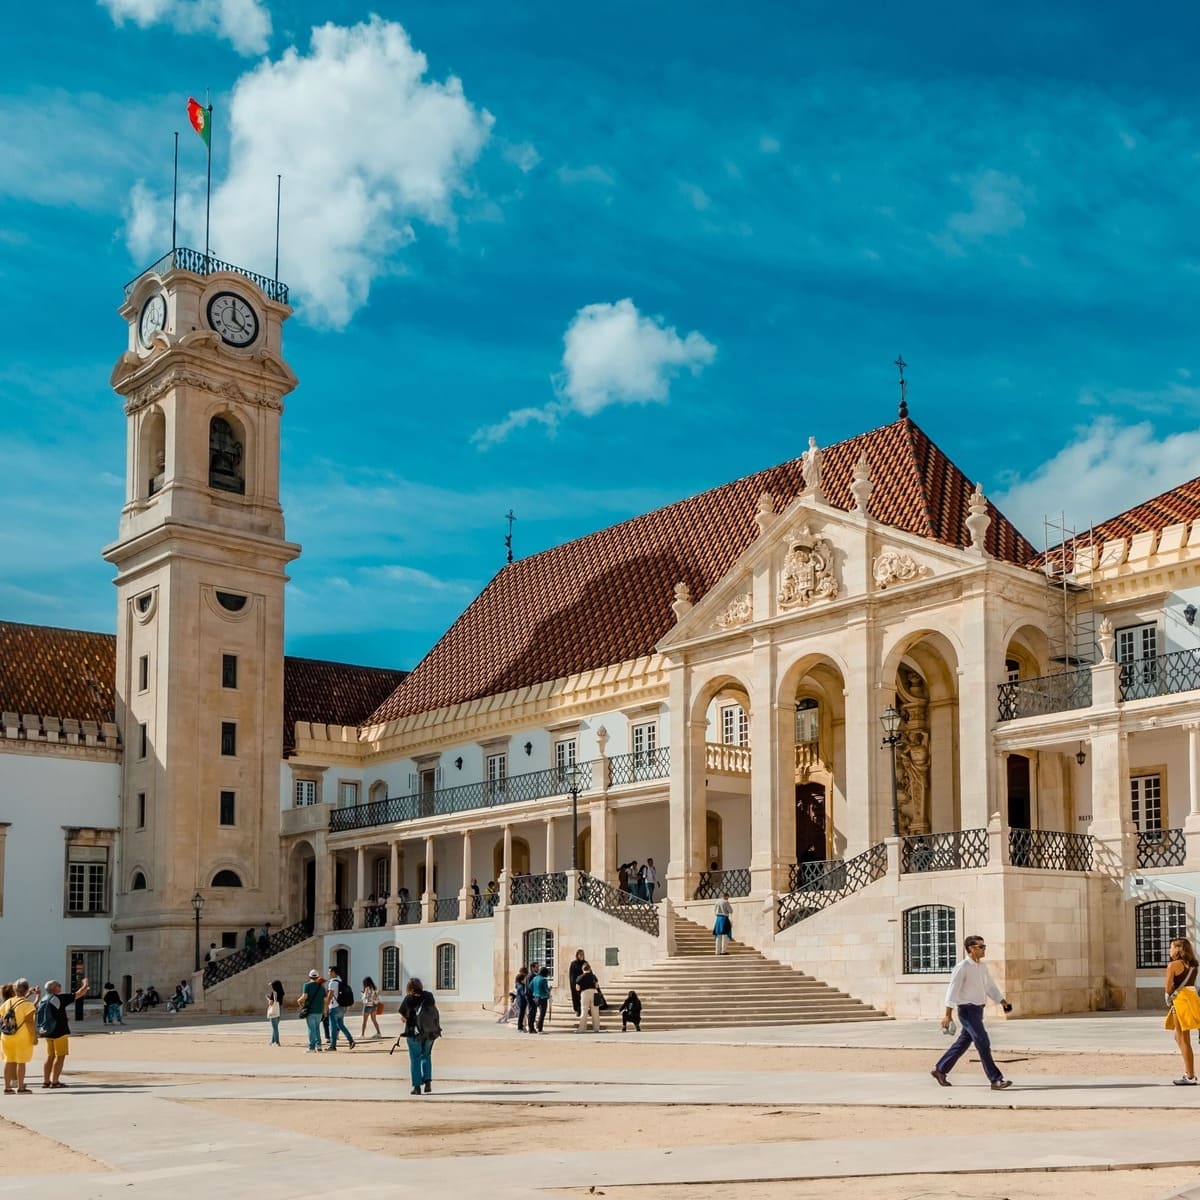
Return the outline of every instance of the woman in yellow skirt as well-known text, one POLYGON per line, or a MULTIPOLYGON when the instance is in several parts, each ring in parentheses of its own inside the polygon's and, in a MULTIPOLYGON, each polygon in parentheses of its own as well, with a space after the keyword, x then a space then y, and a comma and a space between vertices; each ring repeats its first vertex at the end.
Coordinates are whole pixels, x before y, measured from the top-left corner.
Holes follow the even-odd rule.
POLYGON ((31 998, 29 982, 20 978, 12 985, 4 985, 5 1000, 0 1005, 0 1025, 16 1023, 16 1031, 12 1033, 0 1033, 0 1049, 4 1062, 4 1094, 30 1094, 32 1090, 25 1086, 26 1066, 32 1058, 37 1039, 36 1026, 36 988, 31 998), (11 1015, 12 1020, 5 1020, 11 1015))
POLYGON ((1197 957, 1190 941, 1184 937, 1171 940, 1164 987, 1169 1010, 1164 1026, 1174 1030, 1176 1041, 1182 1055, 1185 1071, 1184 1076, 1173 1081, 1177 1086, 1195 1086, 1197 1082, 1192 1044, 1190 1034, 1193 1029, 1200 1029, 1200 997, 1195 989, 1198 967, 1197 957))

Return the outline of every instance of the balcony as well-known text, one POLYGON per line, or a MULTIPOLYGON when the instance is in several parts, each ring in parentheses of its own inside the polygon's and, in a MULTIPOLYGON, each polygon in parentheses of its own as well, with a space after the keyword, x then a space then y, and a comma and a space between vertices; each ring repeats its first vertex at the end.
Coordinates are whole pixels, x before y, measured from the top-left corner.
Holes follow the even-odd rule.
POLYGON ((1001 684, 998 688, 998 720, 1003 721, 1045 715, 1090 707, 1092 703, 1092 673, 1090 667, 1078 670, 1001 684))
POLYGON ((126 300, 131 296, 138 282, 144 275, 153 274, 161 276, 172 270, 184 270, 201 275, 208 275, 220 272, 232 272, 240 275, 257 285, 268 298, 283 304, 288 304, 289 287, 276 280, 217 259, 213 255, 185 247, 176 247, 125 285, 124 293, 126 300))
POLYGON ((1123 701, 1150 698, 1200 689, 1200 649, 1188 649, 1122 664, 1120 668, 1120 696, 1123 701))
POLYGON ((750 776, 751 770, 751 750, 749 746, 714 743, 705 743, 705 763, 707 772, 750 776))
POLYGON ((1183 829, 1163 829, 1149 832, 1139 832, 1137 836, 1137 868, 1142 869, 1183 866, 1186 858, 1186 841, 1183 829))
POLYGON ((670 769, 669 747, 658 747, 656 749, 615 756, 607 760, 609 767, 609 785, 615 787, 629 784, 653 781, 669 777, 670 769))

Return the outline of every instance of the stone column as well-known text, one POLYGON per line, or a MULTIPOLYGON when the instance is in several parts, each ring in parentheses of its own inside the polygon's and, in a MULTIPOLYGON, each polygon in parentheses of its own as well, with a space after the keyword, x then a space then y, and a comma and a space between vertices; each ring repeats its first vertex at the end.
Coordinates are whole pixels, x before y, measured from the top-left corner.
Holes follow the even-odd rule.
POLYGON ((891 833, 890 755, 880 747, 881 727, 878 718, 894 697, 894 678, 883 689, 877 686, 880 668, 876 634, 866 622, 850 621, 846 642, 847 676, 844 680, 844 786, 845 802, 838 825, 846 839, 843 855, 848 860, 891 833))
MULTIPOLYGON (((697 721, 688 720, 691 703, 690 668, 674 661, 671 665, 669 684, 669 710, 671 769, 669 783, 669 836, 670 856, 666 871, 666 892, 676 904, 692 898, 700 875, 707 865, 705 837, 707 809, 705 761, 705 729, 703 713, 697 721)), ((615 855, 611 872, 606 874, 606 883, 615 883, 615 855)), ((606 830, 606 839, 613 842, 613 831, 606 830)), ((610 813, 606 820, 610 826, 615 818, 610 813)), ((604 870, 611 871, 607 855, 604 870)))
POLYGON ((1128 736, 1119 729, 1118 718, 1109 718, 1103 726, 1095 725, 1091 728, 1092 800, 1095 868, 1100 877, 1100 913, 1102 933, 1103 962, 1094 964, 1093 975, 1101 974, 1111 1002, 1123 1010, 1136 1007, 1135 973, 1129 909, 1124 896, 1124 878, 1136 866, 1136 839, 1129 796, 1128 736))
POLYGON ((781 782, 776 734, 777 716, 774 693, 775 673, 775 649, 769 641, 762 641, 753 646, 750 684, 750 741, 752 752, 750 795, 751 827, 751 891, 753 895, 764 895, 774 890, 781 849, 777 834, 777 810, 781 800, 780 794, 781 782))
POLYGON ((591 832, 591 863, 580 863, 580 870, 585 871, 611 885, 615 884, 616 874, 614 826, 614 814, 610 811, 606 798, 602 796, 591 802, 588 811, 588 819, 591 832))
POLYGON ((333 852, 322 846, 318 846, 315 859, 316 869, 316 897, 314 919, 315 933, 329 932, 332 928, 332 919, 335 902, 336 858, 333 852))
POLYGON ((545 872, 549 874, 555 872, 556 850, 556 823, 554 817, 546 817, 545 822, 545 872))
POLYGON ((1195 870, 1200 868, 1200 723, 1192 722, 1185 726, 1188 738, 1189 783, 1189 811, 1184 823, 1184 830, 1186 842, 1186 865, 1195 870))
POLYGON ((355 898, 353 909, 354 928, 365 928, 366 885, 365 846, 359 845, 356 849, 356 883, 355 898))
POLYGON ((422 921, 426 923, 432 922, 435 917, 435 904, 436 890, 434 884, 434 840, 432 836, 425 836, 425 890, 422 896, 422 921))
POLYGON ((400 924, 399 904, 400 874, 400 843, 394 840, 389 843, 389 870, 390 892, 388 899, 388 923, 392 925, 400 924))
POLYGON ((474 899, 474 894, 471 888, 472 870, 472 836, 470 830, 463 832, 462 867, 463 885, 460 894, 458 920, 462 922, 471 919, 474 899))
MULTIPOLYGON (((961 829, 986 828, 992 811, 996 811, 997 798, 989 794, 990 774, 988 768, 992 760, 992 730, 998 717, 999 671, 1004 661, 1003 647, 994 644, 986 597, 981 592, 964 597, 962 617, 964 628, 976 631, 966 639, 956 678, 959 725, 959 820, 961 829)), ((934 752, 947 753, 950 747, 941 744, 934 752)))
POLYGON ((499 901, 499 906, 508 907, 510 894, 510 881, 512 865, 512 826, 507 824, 503 828, 503 858, 501 875, 498 881, 499 901))

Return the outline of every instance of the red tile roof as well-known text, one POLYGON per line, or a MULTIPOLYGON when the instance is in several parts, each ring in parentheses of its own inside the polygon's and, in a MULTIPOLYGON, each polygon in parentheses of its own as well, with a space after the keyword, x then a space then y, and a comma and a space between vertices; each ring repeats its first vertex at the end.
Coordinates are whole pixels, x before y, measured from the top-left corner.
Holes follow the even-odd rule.
MULTIPOLYGON (((106 634, 0 621, 0 711, 102 722, 114 720, 115 636, 106 634)), ((284 722, 283 737, 285 756, 294 752, 294 728, 297 721, 359 726, 405 678, 406 672, 292 657, 284 658, 284 722)))
POLYGON ((115 639, 112 635, 0 621, 0 711, 100 722, 114 721, 115 639))
POLYGON ((284 755, 289 757, 295 750, 294 728, 297 721, 354 726, 365 724, 368 717, 401 683, 409 672, 389 669, 358 666, 304 658, 286 657, 284 697, 284 755))
MULTIPOLYGON (((367 723, 380 723, 647 655, 674 624, 671 602, 675 583, 686 582, 697 600, 717 583, 758 534, 755 516, 759 495, 770 491, 781 511, 803 487, 802 461, 793 460, 518 561, 503 568, 367 723)), ((846 510, 854 507, 850 488, 855 464, 865 452, 876 485, 869 508, 879 521, 955 546, 969 544, 965 523, 972 484, 910 419, 906 418, 822 450, 822 485, 829 504, 846 510)), ((990 503, 992 521, 985 539, 990 554, 1015 563, 1025 563, 1034 549, 990 503)))

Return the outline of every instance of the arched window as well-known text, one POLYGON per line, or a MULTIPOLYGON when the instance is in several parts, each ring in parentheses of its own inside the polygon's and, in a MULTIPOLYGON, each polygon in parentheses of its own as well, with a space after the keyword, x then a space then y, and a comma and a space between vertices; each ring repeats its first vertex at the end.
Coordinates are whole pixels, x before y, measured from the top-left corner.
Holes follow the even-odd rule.
POLYGON ((529 964, 535 962, 541 964, 543 972, 553 981, 555 973, 555 936, 552 930, 545 928, 535 928, 525 932, 523 937, 524 963, 529 964))
POLYGON ((368 802, 374 803, 386 800, 388 796, 388 786, 385 780, 377 780, 371 784, 368 793, 368 802))
POLYGON ((441 943, 436 946, 435 953, 435 988, 437 992, 457 991, 457 946, 453 943, 441 943))
POLYGON ((383 947, 381 954, 380 989, 386 992, 393 992, 400 990, 400 955, 399 948, 393 945, 383 947))
POLYGON ((927 905, 906 910, 903 914, 904 942, 903 946, 904 974, 927 973, 939 974, 952 972, 957 958, 956 917, 954 908, 942 905, 927 905))
POLYGON ((1186 907, 1182 902, 1161 900, 1139 904, 1135 911, 1135 939, 1137 968, 1164 967, 1168 961, 1170 942, 1176 938, 1188 936, 1186 907))
POLYGON ((142 425, 140 467, 142 478, 142 495, 148 498, 161 491, 165 480, 165 417, 160 410, 155 409, 147 414, 142 425))
POLYGON ((240 432, 226 417, 214 417, 210 423, 210 449, 209 486, 216 489, 239 494, 245 494, 244 447, 240 432))
POLYGON ((812 698, 803 698, 796 702, 795 721, 795 744, 800 745, 814 745, 819 742, 820 722, 819 702, 812 698))
POLYGON ((224 887, 239 888, 243 886, 240 878, 235 871, 225 869, 218 872, 213 878, 211 886, 216 887, 224 887))
POLYGON ((131 890, 146 890, 147 886, 147 881, 143 872, 139 871, 135 871, 131 883, 131 890))
POLYGON ((375 884, 374 893, 378 901, 384 902, 391 893, 390 880, 390 859, 386 857, 379 857, 374 864, 374 874, 375 884))

